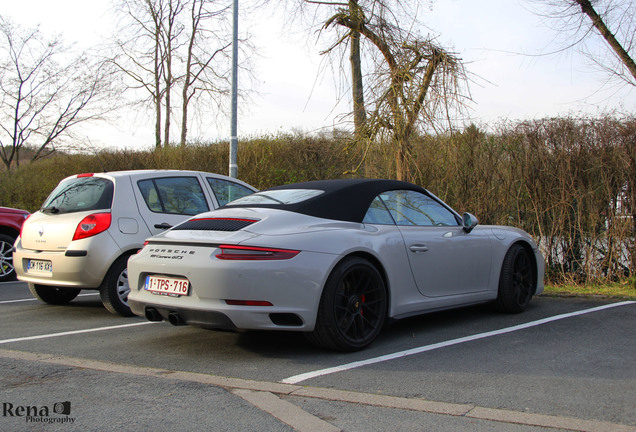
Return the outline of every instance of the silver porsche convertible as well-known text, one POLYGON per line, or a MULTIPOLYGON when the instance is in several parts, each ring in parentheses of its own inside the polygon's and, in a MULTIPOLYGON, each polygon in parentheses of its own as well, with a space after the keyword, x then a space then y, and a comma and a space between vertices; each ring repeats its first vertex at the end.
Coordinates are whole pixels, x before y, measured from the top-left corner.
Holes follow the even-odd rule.
POLYGON ((213 329, 267 329, 305 332, 311 342, 324 348, 347 351, 363 349, 373 341, 389 319, 398 319, 428 312, 493 301, 504 312, 517 313, 526 310, 533 295, 543 291, 544 261, 533 239, 522 230, 501 226, 481 226, 474 215, 465 212, 462 217, 430 192, 413 184, 393 180, 349 179, 300 183, 276 187, 243 197, 219 209, 198 215, 149 240, 140 252, 129 260, 130 306, 133 312, 152 321, 166 320, 175 325, 190 325, 213 329))

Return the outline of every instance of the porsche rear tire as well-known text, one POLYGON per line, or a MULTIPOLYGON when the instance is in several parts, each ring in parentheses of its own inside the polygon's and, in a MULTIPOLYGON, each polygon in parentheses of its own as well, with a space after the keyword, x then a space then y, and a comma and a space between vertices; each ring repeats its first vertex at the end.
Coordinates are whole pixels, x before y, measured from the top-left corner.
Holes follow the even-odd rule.
POLYGON ((45 303, 53 305, 65 305, 77 297, 81 290, 73 288, 62 288, 32 283, 28 283, 29 290, 35 298, 45 303))
POLYGON ((306 334, 309 341, 315 345, 324 348, 341 351, 356 351, 364 348, 374 341, 383 327, 387 312, 387 295, 384 281, 378 269, 367 260, 359 257, 348 257, 339 263, 334 269, 328 278, 321 297, 315 328, 313 332, 306 334))
POLYGON ((502 266, 496 303, 499 309, 504 312, 511 313, 519 313, 524 311, 528 306, 532 297, 535 293, 537 284, 535 268, 532 255, 520 244, 513 244, 505 256, 502 266))

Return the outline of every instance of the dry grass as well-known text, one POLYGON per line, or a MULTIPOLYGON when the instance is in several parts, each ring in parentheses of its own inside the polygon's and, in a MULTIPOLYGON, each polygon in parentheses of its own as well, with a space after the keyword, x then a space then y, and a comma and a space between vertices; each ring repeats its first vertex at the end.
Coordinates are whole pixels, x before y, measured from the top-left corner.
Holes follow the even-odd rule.
POLYGON ((602 298, 613 299, 636 300, 636 278, 632 277, 623 281, 605 284, 590 284, 546 285, 543 295, 561 297, 579 297, 602 298))

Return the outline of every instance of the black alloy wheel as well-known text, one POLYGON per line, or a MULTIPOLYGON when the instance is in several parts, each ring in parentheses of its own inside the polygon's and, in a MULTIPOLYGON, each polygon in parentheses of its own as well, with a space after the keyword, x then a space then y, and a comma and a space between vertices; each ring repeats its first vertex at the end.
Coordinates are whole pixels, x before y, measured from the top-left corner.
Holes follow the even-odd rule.
POLYGON ((498 291, 497 304, 501 311, 512 313, 518 313, 523 311, 527 308, 536 289, 536 273, 530 253, 521 244, 514 244, 507 252, 503 262, 498 291))
POLYGON ((322 295, 315 330, 307 336, 312 343, 325 348, 343 351, 356 351, 368 346, 378 335, 384 324, 387 311, 387 297, 385 285, 382 277, 378 270, 367 260, 357 257, 349 257, 340 262, 329 276, 322 295))

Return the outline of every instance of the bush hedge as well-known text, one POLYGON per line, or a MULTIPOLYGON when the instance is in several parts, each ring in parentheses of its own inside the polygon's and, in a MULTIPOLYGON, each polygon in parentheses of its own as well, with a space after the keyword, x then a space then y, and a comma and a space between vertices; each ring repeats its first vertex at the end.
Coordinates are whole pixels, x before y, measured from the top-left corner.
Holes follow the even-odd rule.
MULTIPOLYGON (((469 211, 475 213, 483 224, 500 224, 516 226, 532 233, 545 255, 549 282, 587 283, 592 281, 625 280, 634 275, 636 258, 636 118, 606 116, 599 118, 567 117, 521 122, 504 122, 488 129, 472 125, 460 132, 419 136, 412 143, 411 165, 414 182, 426 187, 460 212, 469 211)), ((394 164, 391 146, 384 143, 354 144, 346 133, 328 136, 285 135, 241 140, 238 153, 239 178, 261 189, 280 184, 328 178, 361 177, 394 178, 394 164)), ((190 169, 226 174, 228 170, 228 142, 214 142, 146 151, 127 150, 103 151, 93 155, 77 154, 59 154, 0 173, 0 205, 36 210, 60 179, 76 173, 135 169, 190 169)))

